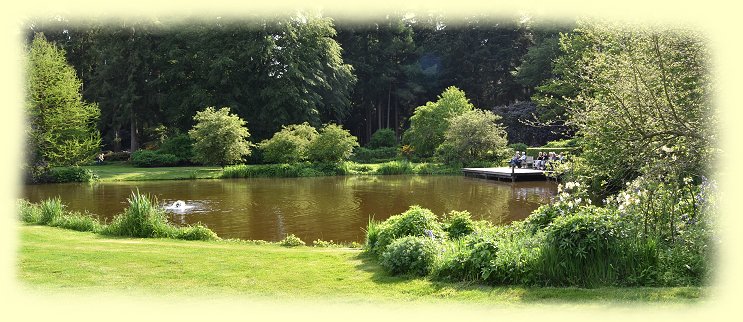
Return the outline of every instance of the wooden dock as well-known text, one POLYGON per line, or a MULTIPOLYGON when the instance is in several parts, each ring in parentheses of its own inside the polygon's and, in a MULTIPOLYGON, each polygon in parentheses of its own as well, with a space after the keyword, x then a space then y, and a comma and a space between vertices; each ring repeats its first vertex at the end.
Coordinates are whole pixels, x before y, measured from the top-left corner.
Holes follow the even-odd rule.
POLYGON ((545 171, 532 169, 503 167, 499 167, 495 168, 463 168, 462 171, 466 177, 476 177, 490 179, 511 181, 542 180, 546 180, 545 171))

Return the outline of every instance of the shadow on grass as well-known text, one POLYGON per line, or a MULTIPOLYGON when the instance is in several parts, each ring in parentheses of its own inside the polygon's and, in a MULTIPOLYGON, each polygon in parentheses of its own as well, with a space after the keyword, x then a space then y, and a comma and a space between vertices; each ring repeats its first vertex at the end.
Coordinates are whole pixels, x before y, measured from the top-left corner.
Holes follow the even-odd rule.
POLYGON ((696 286, 682 287, 608 287, 589 288, 567 287, 549 287, 514 285, 497 285, 493 286, 472 282, 455 282, 439 281, 424 277, 402 275, 398 276, 393 276, 387 273, 378 263, 376 258, 370 254, 363 252, 355 256, 360 261, 356 268, 373 274, 371 280, 376 283, 387 285, 404 284, 419 280, 424 280, 430 283, 428 293, 435 296, 442 297, 458 296, 480 298, 475 294, 461 294, 465 293, 475 293, 486 294, 490 297, 499 298, 509 302, 517 302, 527 304, 578 304, 582 303, 631 304, 673 303, 694 304, 704 300, 705 287, 696 286))

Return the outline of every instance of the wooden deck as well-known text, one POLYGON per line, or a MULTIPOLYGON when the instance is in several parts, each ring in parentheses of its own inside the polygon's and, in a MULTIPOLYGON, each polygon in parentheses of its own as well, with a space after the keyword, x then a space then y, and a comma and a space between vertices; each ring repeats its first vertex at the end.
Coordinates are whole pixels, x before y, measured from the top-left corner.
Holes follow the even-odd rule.
POLYGON ((496 168, 463 168, 462 171, 465 176, 489 179, 512 181, 541 180, 546 180, 545 171, 532 169, 503 167, 498 167, 496 168))

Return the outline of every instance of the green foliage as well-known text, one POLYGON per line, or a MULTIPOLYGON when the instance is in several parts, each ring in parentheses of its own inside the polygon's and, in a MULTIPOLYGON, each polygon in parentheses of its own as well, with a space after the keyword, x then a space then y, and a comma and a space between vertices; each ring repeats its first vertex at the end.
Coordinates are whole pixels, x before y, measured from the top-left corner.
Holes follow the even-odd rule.
POLYGON ((341 161, 348 160, 352 153, 355 147, 359 146, 357 138, 351 134, 340 125, 331 123, 326 125, 319 131, 319 135, 309 143, 308 150, 308 160, 315 162, 320 162, 337 163, 341 161))
POLYGON ((105 235, 146 238, 158 237, 162 238, 167 237, 171 229, 166 219, 165 211, 158 206, 156 200, 152 199, 148 195, 141 194, 138 192, 132 192, 131 196, 127 199, 129 207, 124 210, 124 213, 115 216, 112 222, 100 232, 105 235))
POLYGON ((193 144, 194 142, 189 135, 185 133, 181 133, 171 137, 169 137, 163 141, 159 148, 158 152, 162 154, 168 154, 173 155, 177 158, 179 163, 185 162, 189 162, 193 157, 193 144))
POLYGON ((592 192, 605 197, 621 190, 624 184, 642 174, 649 174, 650 165, 657 162, 672 166, 677 175, 699 176, 706 173, 718 154, 716 148, 718 121, 711 102, 712 84, 708 69, 710 54, 703 36, 697 32, 681 28, 668 29, 593 22, 581 22, 573 33, 562 38, 561 43, 566 56, 560 58, 570 67, 570 77, 564 77, 578 93, 568 106, 569 122, 577 129, 582 141, 582 148, 585 159, 585 172, 575 174, 591 182, 592 192))
POLYGON ((104 153, 104 160, 105 162, 112 161, 129 161, 131 156, 131 153, 127 151, 116 152, 112 152, 110 151, 106 153, 104 153))
POLYGON ((226 107, 216 110, 212 107, 208 107, 203 111, 197 112, 194 117, 195 125, 189 132, 189 136, 194 140, 193 147, 194 161, 202 164, 223 166, 240 161, 242 157, 250 154, 250 148, 251 144, 246 140, 250 135, 246 126, 246 122, 238 116, 234 114, 230 114, 230 109, 226 107))
POLYGON ((467 98, 464 92, 453 86, 446 89, 438 98, 437 102, 428 102, 424 105, 416 108, 414 113, 410 119, 410 128, 403 134, 403 142, 410 145, 413 149, 414 154, 421 157, 428 157, 432 156, 439 145, 444 142, 446 130, 449 128, 450 119, 455 116, 463 114, 474 109, 474 107, 467 98))
POLYGON ((97 105, 83 102, 81 92, 82 82, 77 78, 75 70, 66 62, 65 53, 47 41, 43 34, 35 34, 29 49, 26 64, 26 93, 25 102, 28 119, 26 130, 28 137, 27 162, 31 165, 47 163, 51 166, 63 166, 80 165, 93 159, 100 147, 100 135, 96 126, 100 113, 97 105))
POLYGON ((410 162, 406 161, 391 161, 380 164, 377 170, 377 174, 384 175, 414 174, 414 169, 410 162))
POLYGON ((512 143, 514 144, 509 144, 508 147, 515 151, 526 151, 528 147, 528 145, 523 143, 512 143))
POLYGON ((470 212, 466 211, 456 211, 452 210, 445 218, 444 223, 444 229, 447 233, 450 238, 455 239, 460 238, 473 232, 475 228, 475 225, 471 218, 470 212))
POLYGON ((286 247, 290 247, 305 246, 305 242, 303 241, 298 237, 293 234, 288 234, 284 239, 279 242, 280 245, 286 247))
POLYGON ((283 164, 249 165, 238 165, 225 167, 221 178, 239 178, 262 177, 311 177, 318 176, 341 175, 350 173, 351 169, 349 169, 347 164, 331 163, 317 163, 301 162, 303 163, 283 164))
POLYGON ((307 160, 308 154, 308 150, 310 143, 317 138, 319 134, 316 129, 306 122, 301 124, 295 124, 287 126, 282 126, 281 130, 275 133, 271 139, 265 140, 259 144, 259 148, 262 152, 264 161, 271 163, 294 163, 307 160))
POLYGON ((23 222, 31 224, 35 224, 39 222, 41 218, 41 210, 39 205, 35 204, 23 199, 19 199, 17 202, 17 209, 20 218, 23 222))
POLYGON ((436 155, 443 163, 450 164, 462 164, 466 165, 475 161, 479 161, 488 159, 493 160, 502 158, 506 156, 505 150, 507 142, 505 131, 502 126, 495 122, 501 118, 489 111, 478 110, 470 111, 451 117, 448 127, 444 135, 445 139, 436 149, 436 155))
POLYGON ((561 153, 563 157, 569 154, 572 155, 577 155, 580 150, 578 148, 566 147, 555 148, 539 147, 532 148, 528 148, 526 151, 526 155, 535 157, 538 156, 539 152, 547 153, 552 152, 556 154, 561 153))
POLYGON ((401 214, 391 216, 386 220, 372 228, 367 228, 367 249, 379 256, 393 240, 407 236, 415 236, 439 238, 444 238, 445 234, 435 215, 430 210, 416 206, 411 207, 401 214))
POLYGON ((41 201, 39 208, 39 220, 35 223, 43 225, 47 225, 49 224, 63 215, 65 206, 61 203, 61 199, 58 197, 41 201))
POLYGON ((201 224, 197 224, 192 226, 178 227, 177 229, 173 229, 174 233, 168 237, 172 238, 186 240, 203 240, 201 241, 219 240, 217 234, 207 227, 201 224))
POLYGON ((44 181, 50 183, 57 183, 80 182, 89 182, 98 180, 98 176, 93 172, 91 170, 78 167, 66 167, 62 168, 55 168, 51 169, 45 177, 44 181))
POLYGON ((433 276, 439 279, 449 280, 472 281, 481 281, 487 279, 491 271, 489 268, 492 266, 497 256, 497 252, 499 248, 498 242, 492 236, 488 235, 479 234, 477 235, 469 235, 462 239, 457 240, 448 243, 441 258, 434 268, 433 276))
POLYGON ((131 154, 131 164, 136 167, 163 167, 174 166, 178 164, 179 158, 174 155, 160 152, 160 151, 143 150, 139 150, 131 154))
POLYGON ((391 148, 397 146, 397 141, 394 130, 389 128, 384 128, 378 130, 372 134, 371 138, 368 144, 367 143, 367 148, 373 149, 384 148, 391 148))
POLYGON ((371 149, 362 147, 357 147, 354 151, 352 158, 355 162, 364 163, 374 163, 391 161, 397 157, 398 149, 395 147, 384 147, 371 149))
POLYGON ((96 233, 101 231, 102 226, 98 219, 89 214, 85 213, 73 212, 55 218, 47 224, 52 227, 56 227, 85 232, 92 232, 96 233))
POLYGON ((380 258, 380 265, 386 269, 391 275, 407 274, 420 276, 424 276, 429 273, 436 258, 437 251, 436 246, 431 237, 407 236, 395 240, 386 247, 380 258))
POLYGON ((634 280, 648 277, 633 275, 637 273, 645 274, 656 268, 657 257, 653 244, 645 244, 638 247, 633 247, 636 241, 627 239, 628 231, 621 221, 616 211, 609 209, 592 206, 584 206, 575 215, 558 217, 545 230, 545 240, 540 259, 540 271, 544 274, 545 282, 554 285, 574 285, 585 286, 612 285, 628 279, 634 280))

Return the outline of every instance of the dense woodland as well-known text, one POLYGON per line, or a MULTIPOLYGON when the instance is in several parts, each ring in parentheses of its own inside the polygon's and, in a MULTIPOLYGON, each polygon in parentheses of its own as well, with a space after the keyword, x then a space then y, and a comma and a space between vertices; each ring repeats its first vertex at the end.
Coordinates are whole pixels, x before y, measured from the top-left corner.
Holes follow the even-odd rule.
POLYGON ((193 125, 194 113, 208 106, 226 106, 246 121, 255 142, 268 138, 284 125, 307 122, 316 127, 329 122, 342 124, 365 145, 379 128, 391 128, 400 139, 415 108, 435 99, 447 87, 456 86, 464 91, 474 107, 502 114, 511 143, 520 142, 535 146, 559 137, 560 127, 531 127, 524 124, 524 120, 534 120, 534 116, 555 117, 549 107, 541 109, 529 102, 537 87, 552 76, 552 62, 559 53, 559 33, 572 30, 570 25, 514 19, 496 20, 481 16, 454 21, 435 15, 419 16, 392 14, 377 19, 347 20, 311 15, 272 17, 246 17, 240 20, 211 17, 172 20, 168 18, 106 21, 64 19, 37 19, 29 23, 28 42, 37 33, 43 33, 49 41, 61 47, 83 83, 82 97, 89 102, 96 102, 101 110, 99 125, 104 150, 134 150, 147 145, 156 145, 166 137, 188 131, 193 125))

